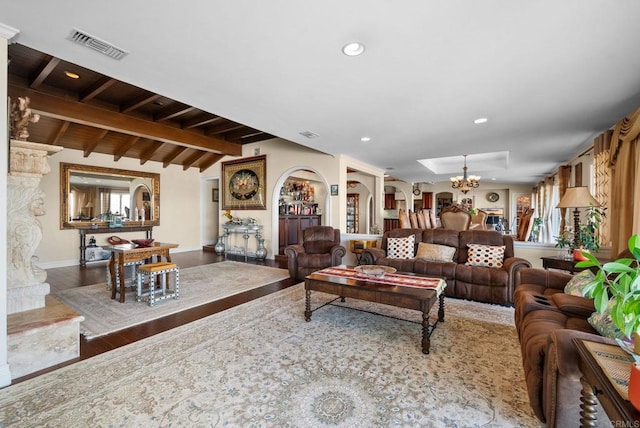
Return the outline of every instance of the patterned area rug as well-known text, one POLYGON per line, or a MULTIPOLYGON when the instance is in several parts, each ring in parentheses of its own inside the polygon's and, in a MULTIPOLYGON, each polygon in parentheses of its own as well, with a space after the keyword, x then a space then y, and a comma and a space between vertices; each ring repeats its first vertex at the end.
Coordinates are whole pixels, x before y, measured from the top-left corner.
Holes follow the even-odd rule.
POLYGON ((231 261, 217 263, 180 270, 180 292, 179 299, 170 299, 159 301, 151 308, 147 302, 135 302, 135 291, 127 291, 124 304, 110 298, 112 292, 106 289, 106 283, 75 288, 53 293, 51 294, 85 317, 81 325, 81 332, 88 340, 107 334, 207 303, 227 297, 289 277, 287 270, 269 267, 253 265, 231 261))
MULTIPOLYGON (((445 323, 439 324, 431 338, 431 354, 420 353, 421 325, 355 309, 374 310, 399 318, 421 319, 416 312, 347 299, 346 307, 327 305, 314 312, 310 322, 304 322, 304 286, 297 285, 265 297, 64 368, 0 390, 0 426, 111 426, 348 427, 408 426, 449 427, 540 427, 528 404, 511 308, 447 299, 445 323)), ((313 292, 314 309, 335 297, 313 292)))

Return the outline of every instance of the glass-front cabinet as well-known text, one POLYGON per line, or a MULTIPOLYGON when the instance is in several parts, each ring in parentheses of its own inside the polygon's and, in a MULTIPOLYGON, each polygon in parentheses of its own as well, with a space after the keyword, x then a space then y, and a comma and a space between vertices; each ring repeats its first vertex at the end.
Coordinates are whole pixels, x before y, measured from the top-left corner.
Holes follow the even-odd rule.
POLYGON ((359 233, 359 194, 347 194, 347 212, 346 233, 359 233))

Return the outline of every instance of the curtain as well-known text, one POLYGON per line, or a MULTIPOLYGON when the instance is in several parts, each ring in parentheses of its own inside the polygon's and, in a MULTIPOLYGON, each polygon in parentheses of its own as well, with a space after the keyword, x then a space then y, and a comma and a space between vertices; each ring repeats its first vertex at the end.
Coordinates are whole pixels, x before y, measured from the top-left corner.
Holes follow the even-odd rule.
POLYGON ((640 232, 640 198, 636 198, 636 189, 640 190, 638 174, 638 163, 640 156, 638 152, 638 145, 640 133, 640 107, 630 115, 624 118, 614 126, 609 153, 609 160, 612 168, 610 209, 608 215, 615 220, 610 223, 611 242, 612 254, 616 255, 626 248, 629 237, 633 234, 640 232))
MULTIPOLYGON (((554 242, 554 238, 558 225, 553 215, 555 205, 553 205, 554 197, 554 177, 547 177, 546 179, 538 183, 536 195, 536 201, 538 217, 542 218, 541 236, 539 237, 540 242, 554 242)), ((554 198, 557 199, 557 194, 554 198)))
MULTIPOLYGON (((571 175, 571 165, 564 165, 559 167, 558 172, 558 191, 560 200, 564 195, 569 183, 571 175)), ((565 215, 566 217, 566 208, 560 208, 560 217, 559 232, 564 231, 565 229, 566 223, 565 215)))
POLYGON ((98 189, 100 201, 100 210, 101 208, 100 214, 102 214, 110 211, 110 203, 111 189, 109 188, 102 188, 102 187, 98 189))
MULTIPOLYGON (((611 173, 609 157, 612 131, 608 130, 594 139, 595 183, 595 188, 594 197, 600 203, 602 207, 610 208, 611 182, 611 173)), ((600 244, 603 246, 611 246, 610 221, 610 210, 607 210, 607 217, 604 217, 599 230, 600 244)))

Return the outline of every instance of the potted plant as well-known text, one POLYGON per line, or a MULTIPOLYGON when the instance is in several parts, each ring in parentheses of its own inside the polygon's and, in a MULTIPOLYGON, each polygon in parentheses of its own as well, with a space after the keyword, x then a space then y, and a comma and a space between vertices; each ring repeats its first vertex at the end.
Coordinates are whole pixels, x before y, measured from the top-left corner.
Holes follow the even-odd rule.
POLYGON ((640 235, 636 234, 631 237, 628 242, 628 248, 633 258, 622 258, 601 265, 597 258, 590 254, 585 254, 587 261, 577 263, 576 267, 597 267, 598 271, 593 281, 584 287, 583 296, 594 298, 594 305, 598 313, 602 314, 608 311, 612 322, 621 330, 626 337, 633 340, 633 351, 623 342, 618 340, 619 344, 633 356, 636 362, 632 364, 628 395, 635 408, 640 410, 640 235))
POLYGON ((587 260, 582 253, 597 252, 600 248, 598 230, 603 220, 606 216, 606 208, 592 207, 588 209, 586 216, 586 223, 580 223, 577 233, 577 241, 575 231, 571 232, 567 231, 556 237, 556 247, 561 248, 568 247, 573 254, 574 260, 581 261, 587 260))

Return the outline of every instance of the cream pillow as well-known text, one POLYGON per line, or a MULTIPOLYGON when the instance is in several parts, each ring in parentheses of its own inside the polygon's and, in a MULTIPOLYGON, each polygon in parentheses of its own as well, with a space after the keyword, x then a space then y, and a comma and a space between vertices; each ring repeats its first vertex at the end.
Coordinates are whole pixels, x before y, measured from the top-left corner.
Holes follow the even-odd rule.
POLYGON ((394 259, 410 259, 414 257, 415 235, 411 235, 403 238, 387 238, 387 257, 394 259))
POLYGON ((504 258, 505 246, 493 246, 477 244, 468 244, 468 261, 464 264, 471 266, 476 266, 494 268, 502 268, 504 258))
POLYGON ((425 243, 421 242, 418 246, 416 257, 422 259, 429 261, 446 262, 452 262, 455 254, 456 248, 444 245, 425 243))

